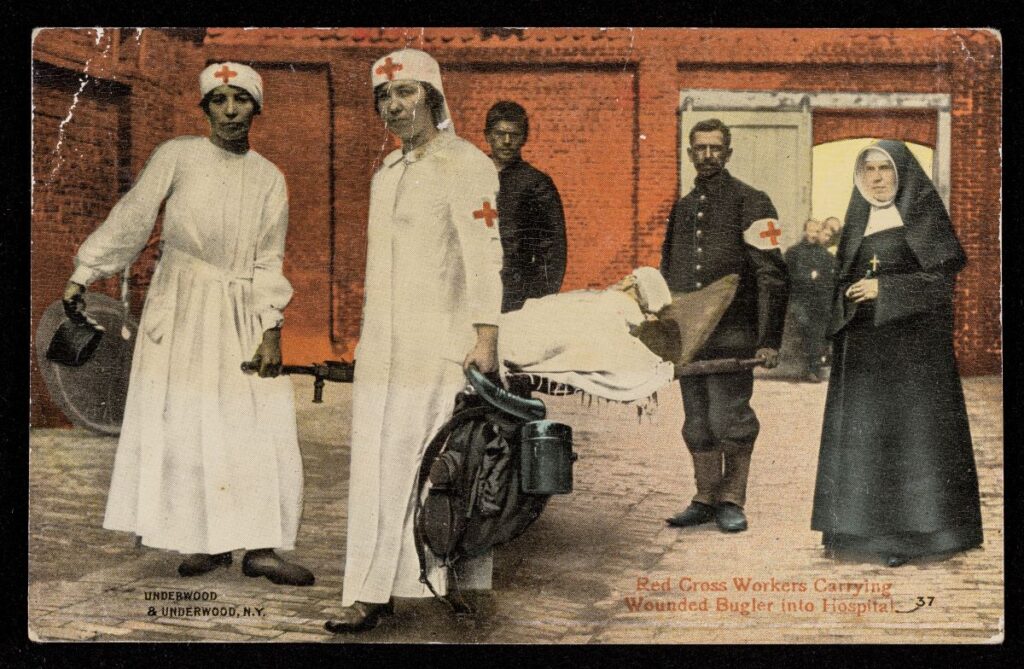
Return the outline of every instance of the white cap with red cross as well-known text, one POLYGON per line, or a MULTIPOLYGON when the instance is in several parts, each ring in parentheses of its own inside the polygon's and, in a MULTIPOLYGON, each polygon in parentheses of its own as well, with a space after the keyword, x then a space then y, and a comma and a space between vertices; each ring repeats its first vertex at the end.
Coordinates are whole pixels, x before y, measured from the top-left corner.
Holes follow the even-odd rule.
POLYGON ((263 109, 263 82, 259 74, 251 67, 234 62, 212 63, 201 72, 199 78, 201 94, 204 98, 212 90, 224 84, 238 87, 246 91, 255 99, 259 107, 263 109))
POLYGON ((388 54, 375 62, 371 69, 371 81, 374 88, 380 84, 395 80, 413 80, 429 83, 439 91, 443 93, 439 64, 434 58, 425 52, 416 49, 406 48, 388 54))
MULTIPOLYGON (((371 68, 371 81, 373 88, 388 82, 402 80, 411 80, 428 83, 432 86, 444 97, 444 92, 439 65, 435 59, 426 52, 410 48, 404 48, 390 53, 374 62, 371 68)), ((439 128, 452 128, 451 115, 445 99, 444 111, 447 118, 438 124, 439 128)))

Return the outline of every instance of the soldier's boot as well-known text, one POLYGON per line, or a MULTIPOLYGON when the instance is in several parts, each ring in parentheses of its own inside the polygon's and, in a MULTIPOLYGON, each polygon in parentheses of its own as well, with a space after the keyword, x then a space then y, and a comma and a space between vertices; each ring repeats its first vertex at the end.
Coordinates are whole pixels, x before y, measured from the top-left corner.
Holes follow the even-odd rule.
POLYGON ((722 457, 722 451, 691 451, 694 467, 694 475, 697 491, 690 505, 681 512, 665 520, 669 525, 680 527, 687 527, 703 524, 715 520, 715 505, 723 478, 722 457))
POLYGON ((715 510, 716 523, 722 532, 738 532, 746 530, 748 525, 743 509, 745 502, 747 482, 750 467, 751 455, 748 451, 743 453, 726 453, 724 457, 724 474, 719 492, 719 502, 715 510))

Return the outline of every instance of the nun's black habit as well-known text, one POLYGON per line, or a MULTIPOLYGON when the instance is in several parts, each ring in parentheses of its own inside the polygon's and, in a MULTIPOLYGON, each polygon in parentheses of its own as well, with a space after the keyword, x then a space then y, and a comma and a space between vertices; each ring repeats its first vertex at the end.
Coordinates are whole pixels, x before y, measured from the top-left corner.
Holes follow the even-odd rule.
MULTIPOLYGON (((834 354, 823 425, 811 527, 822 534, 827 550, 904 559, 962 551, 983 543, 977 477, 963 393, 953 349, 953 288, 955 275, 967 262, 941 199, 922 168, 903 143, 884 140, 870 147, 886 152, 897 170, 896 198, 891 203, 869 202, 867 192, 855 186, 837 254, 840 267, 830 330, 834 339, 834 354), (878 299, 855 304, 843 296, 850 285, 866 276, 878 278, 878 299), (878 220, 889 221, 880 231, 865 234, 873 209, 878 220)), ((858 168, 863 164, 864 152, 858 159, 858 168)))

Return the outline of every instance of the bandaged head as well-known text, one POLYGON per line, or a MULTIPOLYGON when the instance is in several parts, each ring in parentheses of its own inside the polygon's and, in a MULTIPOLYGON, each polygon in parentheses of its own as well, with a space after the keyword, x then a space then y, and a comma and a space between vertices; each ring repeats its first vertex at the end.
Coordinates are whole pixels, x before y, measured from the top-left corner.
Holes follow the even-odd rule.
POLYGON ((652 267, 641 267, 634 270, 631 275, 635 280, 635 284, 641 306, 648 312, 657 313, 670 304, 672 300, 671 293, 665 280, 660 271, 652 267))
MULTIPOLYGON (((390 53, 376 61, 371 68, 371 86, 376 90, 378 86, 394 81, 411 80, 431 85, 444 99, 444 92, 439 65, 435 59, 425 52, 415 49, 405 48, 390 53)), ((441 129, 453 129, 452 118, 445 98, 443 109, 443 119, 438 120, 437 127, 441 129)))
POLYGON ((264 97, 262 78, 254 69, 248 66, 232 62, 212 63, 201 72, 199 78, 201 97, 205 98, 210 92, 219 86, 224 85, 234 86, 244 90, 252 96, 260 110, 262 110, 264 97))

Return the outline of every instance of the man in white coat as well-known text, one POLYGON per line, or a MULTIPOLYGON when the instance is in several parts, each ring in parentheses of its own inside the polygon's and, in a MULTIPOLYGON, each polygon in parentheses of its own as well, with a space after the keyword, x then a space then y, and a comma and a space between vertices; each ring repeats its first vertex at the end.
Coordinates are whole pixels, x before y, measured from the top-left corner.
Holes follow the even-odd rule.
MULTIPOLYGON (((382 616, 392 612, 392 597, 431 597, 430 589, 421 581, 413 530, 417 475, 427 442, 452 414, 456 394, 465 386, 464 367, 474 363, 483 373, 497 370, 497 325, 500 312, 502 251, 496 213, 497 171, 487 155, 454 133, 436 60, 420 50, 402 49, 380 59, 370 68, 376 107, 388 130, 401 139, 402 147, 386 156, 372 181, 363 321, 356 356, 346 558, 341 615, 324 626, 331 632, 356 632, 374 627, 382 616)), ((486 558, 459 571, 460 586, 474 589, 490 587, 490 561, 486 558)), ((428 552, 428 580, 437 593, 446 593, 445 573, 428 552)))
POLYGON ((108 529, 134 532, 145 545, 188 554, 178 568, 180 576, 195 576, 231 564, 231 550, 247 549, 241 567, 247 576, 264 576, 278 584, 311 585, 315 578, 306 568, 276 556, 273 549, 293 549, 302 508, 303 474, 297 438, 293 391, 290 380, 277 377, 281 360, 279 339, 283 311, 293 293, 282 269, 288 213, 285 177, 275 165, 248 147, 249 127, 264 105, 261 76, 249 66, 228 62, 212 64, 200 73, 201 106, 211 124, 209 137, 180 136, 157 147, 134 186, 81 246, 63 297, 66 311, 83 311, 86 285, 125 269, 145 246, 163 203, 165 207, 160 256, 145 303, 132 363, 128 393, 103 526, 108 529), (239 365, 250 359, 259 366, 259 377, 243 375, 239 365))

